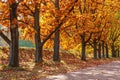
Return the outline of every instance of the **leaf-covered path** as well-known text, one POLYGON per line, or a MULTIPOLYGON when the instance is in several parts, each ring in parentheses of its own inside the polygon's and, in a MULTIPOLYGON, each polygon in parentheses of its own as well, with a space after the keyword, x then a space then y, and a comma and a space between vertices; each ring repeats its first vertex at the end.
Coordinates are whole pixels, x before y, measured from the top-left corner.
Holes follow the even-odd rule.
POLYGON ((50 76, 45 79, 39 79, 42 80, 120 80, 120 61, 115 61, 113 62, 108 64, 96 66, 97 67, 92 67, 85 69, 79 70, 81 71, 66 73, 68 74, 61 74, 54 76, 50 76))

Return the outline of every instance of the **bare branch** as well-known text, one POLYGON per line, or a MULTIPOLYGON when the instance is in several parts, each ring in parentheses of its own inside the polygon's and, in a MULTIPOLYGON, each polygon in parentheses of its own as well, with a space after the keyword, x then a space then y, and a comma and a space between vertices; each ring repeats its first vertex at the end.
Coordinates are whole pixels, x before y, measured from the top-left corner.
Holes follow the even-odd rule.
POLYGON ((30 11, 34 16, 34 13, 27 4, 24 4, 25 7, 29 10, 30 10, 30 11))
POLYGON ((30 24, 22 20, 19 20, 17 21, 25 24, 27 25, 30 24))

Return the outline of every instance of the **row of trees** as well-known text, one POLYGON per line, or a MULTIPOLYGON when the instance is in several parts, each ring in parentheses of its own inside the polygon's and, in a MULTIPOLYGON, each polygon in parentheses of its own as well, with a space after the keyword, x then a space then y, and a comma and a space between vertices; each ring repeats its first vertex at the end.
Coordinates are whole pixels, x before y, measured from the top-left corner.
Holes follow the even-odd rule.
POLYGON ((53 60, 56 61, 60 61, 59 52, 60 47, 63 49, 67 49, 74 48, 76 45, 81 44, 81 52, 82 56, 81 57, 82 60, 86 60, 86 46, 89 45, 93 47, 94 51, 94 57, 95 59, 105 57, 105 54, 108 59, 109 55, 108 52, 110 46, 112 50, 112 56, 115 57, 119 54, 119 38, 120 34, 119 29, 120 31, 119 22, 119 5, 119 0, 113 0, 115 1, 109 0, 34 0, 36 1, 30 0, 1 0, 0 3, 0 23, 8 28, 8 31, 12 32, 11 33, 11 39, 7 38, 7 37, 3 32, 5 31, 1 30, 0 31, 0 35, 10 46, 10 55, 9 66, 16 67, 20 66, 19 65, 19 50, 18 52, 19 46, 18 48, 19 32, 23 35, 19 37, 23 39, 32 40, 35 44, 36 51, 35 58, 35 62, 39 63, 43 62, 42 55, 43 46, 45 47, 49 47, 54 46, 54 51, 53 60))

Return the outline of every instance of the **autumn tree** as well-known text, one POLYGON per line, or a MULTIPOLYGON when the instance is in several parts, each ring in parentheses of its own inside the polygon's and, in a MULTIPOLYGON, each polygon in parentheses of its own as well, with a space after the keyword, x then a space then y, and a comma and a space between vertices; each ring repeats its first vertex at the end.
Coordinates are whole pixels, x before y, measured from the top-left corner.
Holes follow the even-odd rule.
MULTIPOLYGON (((56 20, 54 18, 51 18, 51 15, 54 15, 55 14, 56 17, 56 14, 59 14, 56 12, 56 8, 53 7, 55 5, 53 4, 54 2, 51 2, 51 1, 45 1, 45 3, 44 4, 41 2, 40 4, 39 1, 35 1, 35 2, 28 3, 26 2, 22 5, 25 6, 29 11, 30 12, 30 16, 32 15, 34 20, 33 22, 34 22, 34 30, 35 30, 35 35, 36 35, 36 38, 35 38, 36 40, 35 41, 37 41, 37 43, 36 43, 36 50, 38 50, 39 49, 39 51, 37 51, 37 53, 36 53, 36 62, 42 62, 43 60, 42 60, 42 50, 43 50, 43 47, 45 43, 51 38, 51 37, 63 24, 65 22, 67 15, 73 10, 74 5, 77 2, 77 0, 73 1, 74 4, 72 6, 67 7, 68 8, 68 10, 64 12, 63 10, 63 12, 64 14, 61 16, 61 19, 59 20, 59 23, 56 24, 56 20), (46 22, 47 22, 48 17, 54 20, 53 21, 51 21, 52 23, 49 22, 48 23, 51 24, 49 25, 47 24, 47 26, 50 26, 51 27, 51 25, 54 26, 54 27, 50 28, 50 32, 49 31, 47 31, 47 35, 43 35, 43 33, 46 33, 44 31, 46 31, 45 29, 49 29, 49 27, 48 28, 46 28, 46 23, 45 24, 43 24, 45 22, 39 19, 43 19, 43 18, 47 17, 46 19, 46 22), (42 15, 40 13, 44 12, 44 14, 42 14, 42 15), (55 10, 55 13, 54 13, 54 10, 55 10), (44 30, 41 29, 44 28, 44 30), (35 5, 34 3, 36 3, 35 5), (32 5, 34 5, 34 7, 32 5), (49 15, 50 13, 51 15, 49 15), (54 23, 53 21, 55 21, 54 23), (36 26, 38 26, 37 28, 36 26), (31 5, 31 4, 33 4, 31 5), (41 7, 43 7, 41 8, 41 7), (44 9, 45 8, 45 10, 44 9), (39 15, 41 15, 39 16, 39 15), (39 24, 39 23, 41 23, 39 24), (44 25, 42 26, 42 25, 44 25), (52 5, 51 4, 52 4, 52 5), (52 13, 52 14, 51 14, 52 13), (34 16, 33 16, 34 15, 34 16), (39 23, 38 23, 39 22, 39 23), (41 26, 40 26, 41 25, 41 26), (55 27, 56 26, 56 27, 55 27), (43 33, 42 33, 43 32, 43 33), (38 37, 39 36, 39 37, 38 37), (38 43, 39 42, 39 43, 38 43)), ((22 23, 23 21, 20 20, 22 23)), ((50 21, 48 20, 48 21, 50 21)), ((28 29, 28 30, 30 30, 28 29)), ((43 0, 44 1, 44 0, 43 0)), ((29 14, 28 14, 29 15, 29 14)), ((52 17, 53 17, 53 16, 52 17)), ((28 18, 27 18, 28 19, 28 18)), ((30 19, 30 18, 29 18, 30 19)), ((32 19, 32 18, 31 19, 32 19)), ((28 20, 27 20, 28 21, 28 20)), ((33 27, 33 26, 32 27, 33 27)), ((28 31, 29 32, 29 31, 28 31)))
POLYGON ((116 53, 115 46, 117 43, 116 43, 120 35, 119 30, 119 26, 115 25, 114 27, 110 29, 110 35, 111 47, 112 53, 112 57, 116 57, 116 53))
POLYGON ((18 43, 19 37, 18 27, 17 16, 17 9, 20 2, 20 0, 17 1, 13 0, 10 0, 6 1, 1 1, 1 3, 3 3, 3 6, 0 6, 3 8, 5 7, 2 7, 5 6, 6 8, 6 10, 5 11, 4 10, 0 12, 2 13, 1 16, 3 16, 1 19, 2 20, 6 19, 4 18, 4 12, 5 12, 7 11, 7 13, 5 13, 5 14, 9 15, 7 16, 9 20, 9 22, 11 24, 7 24, 10 25, 11 38, 11 40, 8 39, 7 36, 3 35, 5 34, 1 32, 3 31, 0 31, 0 35, 10 46, 10 55, 9 66, 14 67, 18 67, 19 65, 19 57, 18 59, 19 53, 18 55, 19 51, 19 47, 18 43))
MULTIPOLYGON (((54 50, 53 61, 60 61, 59 51, 60 45, 60 29, 59 29, 55 32, 54 41, 54 50)), ((59 15, 61 14, 57 12, 60 10, 59 3, 60 5, 59 0, 55 0, 55 3, 56 13, 59 15)), ((60 16, 56 16, 56 22, 59 23, 59 17, 60 16)))

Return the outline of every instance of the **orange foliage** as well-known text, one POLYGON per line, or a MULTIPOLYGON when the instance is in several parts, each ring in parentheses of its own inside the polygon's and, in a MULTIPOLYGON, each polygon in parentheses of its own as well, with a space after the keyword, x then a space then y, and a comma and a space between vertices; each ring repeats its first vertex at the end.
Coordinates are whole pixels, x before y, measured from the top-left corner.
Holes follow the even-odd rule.
MULTIPOLYGON (((21 37, 21 38, 31 40, 33 41, 34 39, 34 35, 36 32, 33 27, 34 27, 34 14, 35 6, 36 4, 39 9, 40 13, 40 21, 39 19, 40 27, 41 39, 44 40, 48 34, 49 34, 55 29, 57 25, 63 21, 64 24, 62 25, 60 29, 61 31, 61 47, 62 45, 65 49, 70 47, 69 46, 67 46, 71 44, 72 47, 77 45, 80 40, 79 35, 86 33, 86 38, 88 38, 90 33, 94 33, 92 37, 92 39, 97 38, 101 33, 102 31, 102 35, 101 40, 108 40, 107 37, 109 30, 110 26, 111 28, 111 23, 115 22, 114 21, 114 16, 116 12, 119 8, 119 0, 86 0, 86 2, 85 2, 82 0, 78 0, 77 4, 76 2, 73 11, 68 15, 69 10, 72 5, 73 5, 75 0, 60 0, 60 8, 59 10, 55 8, 54 4, 55 0, 20 0, 21 1, 18 7, 18 11, 17 12, 18 16, 18 20, 17 22, 15 18, 12 23, 14 23, 18 22, 19 29, 20 27, 21 29, 21 33, 23 34, 21 37), (66 14, 68 16, 65 18, 66 14), (58 23, 57 21, 58 19, 58 23)), ((7 3, 11 4, 19 1, 13 0, 7 0, 7 2, 0 1, 0 24, 4 25, 4 26, 8 27, 10 26, 9 17, 9 6, 7 3)), ((48 42, 46 45, 48 44, 52 46, 51 41, 49 41, 48 42)), ((54 36, 55 35, 51 36, 51 40, 54 36)))

